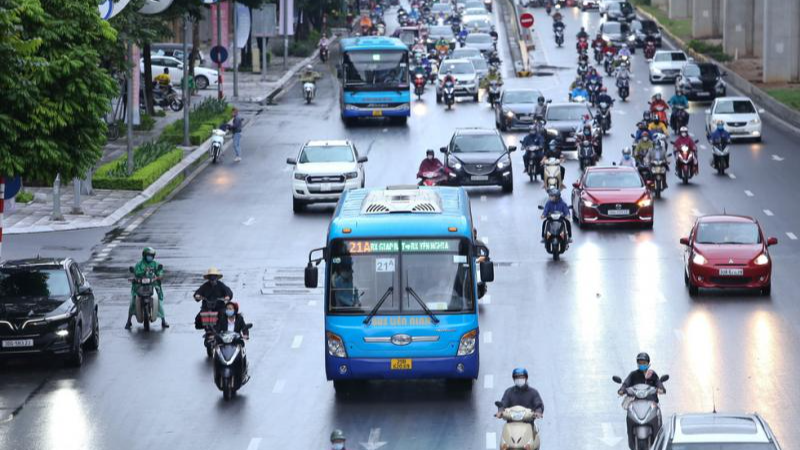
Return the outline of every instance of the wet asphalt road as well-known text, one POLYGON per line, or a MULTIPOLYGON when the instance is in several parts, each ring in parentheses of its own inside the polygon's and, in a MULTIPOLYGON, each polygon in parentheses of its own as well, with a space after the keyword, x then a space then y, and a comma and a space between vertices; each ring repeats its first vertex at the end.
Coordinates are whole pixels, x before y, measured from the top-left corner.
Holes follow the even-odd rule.
MULTIPOLYGON (((665 414, 694 411, 761 412, 785 447, 794 449, 800 433, 795 424, 800 408, 800 390, 794 386, 792 368, 800 365, 798 243, 785 233, 800 234, 800 212, 794 188, 800 165, 792 136, 766 119, 763 144, 734 144, 731 177, 712 174, 708 165, 709 149, 701 149, 701 174, 688 186, 679 186, 673 176, 663 199, 657 202, 655 230, 611 229, 575 230, 575 242, 560 262, 553 262, 539 243, 538 204, 544 201, 542 187, 521 176, 522 156, 514 153, 515 191, 509 196, 494 188, 469 190, 480 236, 487 242, 497 263, 497 278, 481 306, 481 375, 471 394, 453 394, 440 382, 371 382, 360 393, 338 399, 324 375, 322 293, 302 289, 302 271, 309 249, 323 245, 332 207, 316 206, 297 216, 291 211, 290 168, 285 163, 305 140, 350 138, 369 160, 366 166, 368 187, 412 182, 424 150, 445 145, 456 127, 493 127, 492 110, 484 103, 460 102, 452 112, 436 105, 432 88, 414 106, 408 127, 371 123, 347 129, 340 123, 335 80, 329 73, 320 83, 314 105, 303 105, 297 85, 255 118, 241 139, 245 159, 236 165, 229 154, 222 165, 207 168, 194 182, 127 234, 101 259, 96 258, 109 244, 96 235, 7 238, 12 252, 48 245, 51 251, 94 253, 85 258, 100 306, 102 346, 79 370, 64 369, 55 361, 15 362, 2 368, 0 379, 0 449, 230 449, 325 448, 331 428, 344 428, 354 449, 378 428, 386 449, 494 449, 502 423, 492 417, 493 403, 509 385, 512 367, 526 366, 547 407, 540 424, 543 449, 624 449, 625 418, 610 377, 634 369, 634 354, 645 349, 653 358, 653 369, 672 376, 661 404, 665 414), (775 261, 772 296, 767 298, 744 292, 706 293, 691 299, 683 286, 680 238, 687 234, 696 216, 724 211, 755 216, 768 234, 781 240, 771 252, 775 261), (191 296, 208 266, 219 266, 248 320, 256 325, 247 348, 252 380, 234 401, 225 402, 212 382, 211 367, 192 322, 198 307, 191 296), (167 271, 166 307, 171 329, 123 331, 129 291, 125 273, 145 244, 155 247, 167 271)), ((547 16, 537 9, 538 36, 548 65, 559 67, 552 76, 507 80, 507 86, 533 86, 557 101, 565 98, 575 65, 574 34, 582 24, 592 33, 600 23, 597 13, 566 12, 567 45, 555 50, 547 16)), ((604 143, 605 165, 616 159, 654 89, 647 80, 646 65, 637 51, 631 100, 614 106, 614 127, 604 143)), ((701 138, 704 105, 693 103, 690 129, 701 138)), ((567 162, 567 179, 572 182, 578 174, 577 161, 567 162)), ((507 142, 516 145, 522 134, 507 133, 507 142)), ((672 87, 656 86, 668 99, 672 87)))

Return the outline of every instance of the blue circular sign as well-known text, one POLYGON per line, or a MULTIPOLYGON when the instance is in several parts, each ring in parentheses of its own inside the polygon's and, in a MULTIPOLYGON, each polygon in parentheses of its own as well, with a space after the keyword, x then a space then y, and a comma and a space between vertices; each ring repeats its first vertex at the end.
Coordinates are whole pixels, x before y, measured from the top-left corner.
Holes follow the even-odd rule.
POLYGON ((210 57, 213 62, 217 64, 223 64, 228 58, 228 52, 226 48, 222 46, 216 46, 211 49, 210 53, 210 57))
POLYGON ((19 192, 22 186, 22 180, 20 176, 14 177, 5 177, 4 192, 4 200, 9 200, 15 197, 19 192))

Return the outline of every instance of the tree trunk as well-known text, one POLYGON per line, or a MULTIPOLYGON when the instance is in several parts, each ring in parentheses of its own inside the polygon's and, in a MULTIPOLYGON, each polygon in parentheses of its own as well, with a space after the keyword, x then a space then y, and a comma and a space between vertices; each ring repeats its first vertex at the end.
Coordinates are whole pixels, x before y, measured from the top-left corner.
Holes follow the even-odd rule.
POLYGON ((153 92, 153 77, 151 63, 151 47, 149 41, 143 44, 142 52, 144 63, 144 72, 143 76, 144 80, 144 87, 146 107, 147 112, 151 117, 154 116, 153 92))
POLYGON ((195 61, 199 59, 200 35, 199 24, 199 20, 195 21, 192 27, 192 47, 189 70, 192 78, 194 77, 195 65, 195 61))
POLYGON ((0 176, 0 260, 2 260, 2 249, 3 227, 4 205, 4 193, 5 189, 4 178, 0 176))

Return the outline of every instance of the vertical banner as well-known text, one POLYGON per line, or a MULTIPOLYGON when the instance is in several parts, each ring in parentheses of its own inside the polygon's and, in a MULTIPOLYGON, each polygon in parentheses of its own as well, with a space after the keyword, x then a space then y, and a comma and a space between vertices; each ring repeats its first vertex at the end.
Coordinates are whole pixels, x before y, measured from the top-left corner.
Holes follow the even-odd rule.
MULTIPOLYGON (((230 7, 227 1, 222 1, 211 5, 211 15, 210 19, 211 25, 212 46, 221 45, 229 50, 229 55, 232 48, 230 44, 230 35, 229 24, 230 20, 229 13, 230 7), (222 43, 217 43, 217 14, 221 12, 221 21, 222 43)), ((232 59, 230 56, 223 65, 223 67, 227 68, 231 67, 232 59)))
POLYGON ((282 35, 294 36, 294 0, 280 0, 280 5, 278 13, 279 17, 279 35, 284 36, 282 35), (288 31, 284 22, 284 21, 288 22, 288 31))
POLYGON ((241 50, 245 47, 251 32, 251 21, 250 8, 242 4, 236 3, 237 19, 237 26, 236 47, 241 50))
MULTIPOLYGON (((133 49, 133 65, 132 70, 133 92, 134 93, 133 100, 133 125, 140 125, 140 102, 141 98, 139 94, 142 88, 141 83, 142 74, 140 66, 141 54, 140 48, 134 44, 133 49)), ((151 74, 155 76, 156 74, 151 74)))

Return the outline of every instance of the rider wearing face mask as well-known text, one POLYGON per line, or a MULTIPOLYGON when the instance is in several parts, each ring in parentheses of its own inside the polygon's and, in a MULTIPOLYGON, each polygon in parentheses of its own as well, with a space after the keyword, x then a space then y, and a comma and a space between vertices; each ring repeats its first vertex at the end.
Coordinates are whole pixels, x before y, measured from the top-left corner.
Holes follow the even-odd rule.
POLYGON ((635 160, 633 159, 631 150, 628 146, 622 149, 622 157, 618 165, 624 167, 631 167, 635 168, 636 166, 635 160))
POLYGON ((553 212, 561 212, 562 216, 561 220, 566 227, 569 241, 572 242, 572 235, 571 222, 566 218, 570 215, 569 206, 564 202, 558 189, 553 188, 548 193, 549 197, 547 202, 545 203, 543 212, 540 219, 543 220, 541 234, 541 242, 544 243, 545 232, 548 216, 553 212))
POLYGON ((337 429, 332 432, 330 437, 331 445, 332 450, 345 450, 346 437, 342 430, 337 429))
MULTIPOLYGON (((655 387, 658 392, 648 400, 658 403, 658 394, 665 394, 665 389, 657 373, 650 368, 650 357, 647 353, 643 352, 637 355, 637 370, 632 371, 623 382, 618 391, 619 396, 625 395, 626 388, 639 384, 644 384, 655 387)), ((629 442, 629 448, 634 448, 634 441, 635 433, 633 433, 633 425, 629 420, 627 421, 629 442)))
POLYGON ((231 289, 221 281, 223 274, 216 268, 213 267, 208 269, 207 273, 203 277, 206 281, 198 288, 194 294, 195 300, 199 302, 203 299, 221 299, 227 302, 231 300, 233 296, 233 293, 231 289))
MULTIPOLYGON (((163 267, 160 268, 158 263, 154 260, 156 253, 152 247, 146 247, 142 253, 142 259, 135 265, 133 274, 137 278, 143 278, 149 273, 156 276, 154 286, 158 296, 158 317, 162 319, 162 328, 168 328, 169 326, 165 319, 165 315, 163 305, 164 296, 161 284, 161 279, 164 273, 163 267)), ((131 299, 128 318, 124 328, 130 330, 132 326, 131 318, 135 313, 136 307, 135 305, 137 293, 137 286, 134 281, 131 288, 131 299)))
POLYGON ((506 390, 500 402, 502 406, 496 414, 496 417, 500 418, 503 409, 517 406, 521 406, 533 410, 535 418, 543 418, 544 404, 538 391, 527 384, 528 376, 527 370, 523 368, 515 368, 512 373, 512 377, 514 381, 514 385, 506 390))
POLYGON ((423 174, 427 172, 437 172, 443 170, 443 166, 442 162, 435 158, 435 151, 429 148, 426 152, 426 157, 421 163, 417 174, 417 178, 423 178, 423 174))

